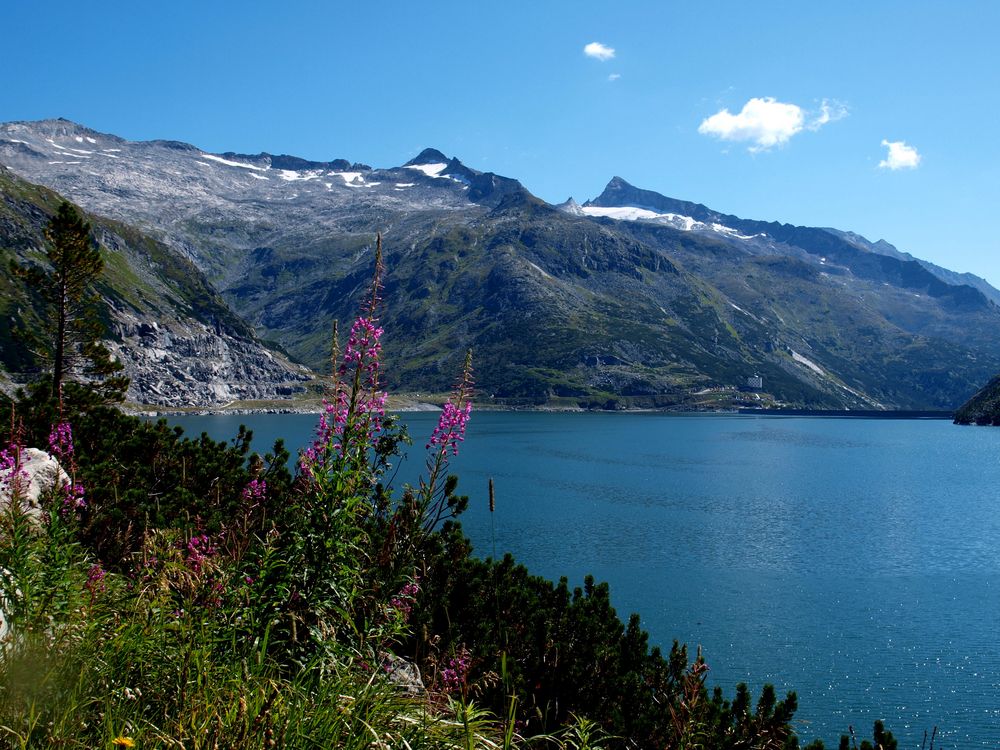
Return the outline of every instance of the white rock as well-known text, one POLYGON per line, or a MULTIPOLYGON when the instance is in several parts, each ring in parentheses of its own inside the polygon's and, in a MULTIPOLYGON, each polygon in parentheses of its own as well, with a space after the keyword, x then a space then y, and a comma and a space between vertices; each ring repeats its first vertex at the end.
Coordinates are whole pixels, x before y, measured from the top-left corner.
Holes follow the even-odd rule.
POLYGON ((15 472, 10 471, 0 477, 0 512, 6 509, 11 502, 16 488, 23 512, 37 524, 41 523, 43 513, 40 501, 45 494, 69 485, 71 480, 59 463, 57 459, 44 451, 32 448, 26 448, 21 450, 21 467, 15 472))

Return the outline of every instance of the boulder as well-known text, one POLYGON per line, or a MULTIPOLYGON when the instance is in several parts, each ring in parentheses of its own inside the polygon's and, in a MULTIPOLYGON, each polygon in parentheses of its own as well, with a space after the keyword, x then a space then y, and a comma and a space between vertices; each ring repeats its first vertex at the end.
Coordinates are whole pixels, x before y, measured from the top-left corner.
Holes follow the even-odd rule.
POLYGON ((21 465, 16 471, 8 470, 5 475, 0 475, 0 513, 7 508, 16 494, 20 501, 23 512, 37 524, 41 523, 43 512, 40 501, 45 494, 70 484, 71 480, 56 458, 44 451, 32 448, 26 448, 21 450, 21 465))
POLYGON ((405 658, 397 656, 391 653, 385 653, 382 658, 382 667, 389 681, 398 687, 407 695, 417 696, 425 693, 426 689, 418 668, 414 663, 405 658))

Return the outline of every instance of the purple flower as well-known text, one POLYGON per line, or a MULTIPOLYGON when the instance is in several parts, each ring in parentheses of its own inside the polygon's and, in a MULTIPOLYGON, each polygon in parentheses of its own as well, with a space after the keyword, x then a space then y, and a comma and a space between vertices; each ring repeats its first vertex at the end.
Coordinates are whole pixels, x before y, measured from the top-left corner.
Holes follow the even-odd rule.
POLYGON ((204 563, 216 554, 217 550, 209 535, 205 534, 193 535, 184 546, 186 553, 186 562, 194 573, 200 573, 203 567, 204 563))
POLYGON ((242 500, 249 505, 256 505, 263 501, 266 496, 267 490, 267 484, 265 480, 254 478, 244 488, 242 492, 242 500))
POLYGON ((82 509, 86 507, 85 492, 83 485, 71 481, 62 487, 63 497, 61 512, 66 515, 73 511, 82 509))
POLYGON ((73 462, 75 453, 71 426, 69 422, 65 421, 62 421, 52 426, 48 439, 50 450, 52 454, 58 457, 61 462, 73 462))
POLYGON ((426 448, 435 447, 439 453, 457 455, 459 445, 464 439, 467 423, 471 414, 472 405, 470 401, 462 405, 449 400, 444 406, 437 425, 433 431, 426 448))
POLYGON ((29 478, 27 472, 21 467, 21 450, 20 446, 12 442, 6 449, 0 450, 0 487, 8 487, 11 495, 16 497, 21 495, 27 490, 26 483, 29 478))
POLYGON ((308 477, 313 477, 330 463, 354 454, 373 445, 382 429, 384 420, 387 394, 379 389, 379 382, 382 329, 372 315, 359 317, 353 325, 340 366, 335 398, 331 401, 323 400, 324 408, 319 420, 313 444, 303 452, 299 462, 300 470, 308 477), (352 382, 350 391, 346 384, 347 380, 352 382))
POLYGON ((84 588, 90 593, 92 603, 98 594, 103 593, 106 589, 105 579, 107 574, 99 562, 89 568, 87 580, 84 584, 84 588))
POLYGON ((391 599, 389 604, 392 609, 399 613, 404 621, 406 620, 412 611, 413 602, 420 590, 419 584, 416 581, 412 581, 403 586, 399 592, 391 599))
POLYGON ((445 666, 441 669, 440 674, 443 688, 449 692, 461 689, 466 685, 470 666, 470 659, 469 654, 463 647, 456 655, 445 662, 445 666))
POLYGON ((464 439, 467 424, 472 410, 471 399, 473 388, 471 357, 471 350, 466 356, 462 374, 452 394, 444 405, 438 423, 425 447, 429 450, 433 447, 439 457, 444 458, 450 453, 454 456, 458 454, 458 446, 464 439))

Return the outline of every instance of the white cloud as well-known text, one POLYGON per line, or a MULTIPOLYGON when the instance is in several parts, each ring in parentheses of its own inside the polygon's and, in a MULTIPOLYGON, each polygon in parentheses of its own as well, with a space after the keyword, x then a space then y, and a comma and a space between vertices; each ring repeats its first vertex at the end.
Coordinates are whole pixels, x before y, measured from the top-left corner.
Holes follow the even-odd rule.
POLYGON ((730 113, 728 109, 723 109, 703 121, 697 131, 704 135, 710 135, 726 141, 750 141, 754 144, 749 148, 753 152, 761 151, 784 143, 803 129, 805 122, 803 110, 797 105, 779 102, 772 97, 751 98, 737 115, 730 113))
POLYGON ((618 80, 621 78, 621 74, 617 73, 613 73, 608 76, 608 81, 613 82, 618 80))
POLYGON ((818 130, 824 125, 830 122, 835 122, 848 116, 849 112, 847 106, 840 102, 836 101, 830 101, 825 99, 821 102, 819 114, 813 117, 807 126, 808 130, 818 130))
POLYGON ((606 61, 615 57, 615 49, 598 42, 592 42, 584 46, 583 50, 585 55, 602 61, 606 61))
POLYGON ((891 142, 885 139, 881 141, 881 145, 887 147, 888 151, 886 158, 879 163, 880 168, 893 170, 908 169, 915 169, 919 164, 922 157, 914 147, 908 145, 903 141, 899 141, 891 142))

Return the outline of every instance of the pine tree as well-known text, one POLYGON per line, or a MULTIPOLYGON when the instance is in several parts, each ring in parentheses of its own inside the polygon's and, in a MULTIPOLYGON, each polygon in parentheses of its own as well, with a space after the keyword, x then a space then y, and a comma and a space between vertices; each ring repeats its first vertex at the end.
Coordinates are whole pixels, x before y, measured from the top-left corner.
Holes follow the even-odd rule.
POLYGON ((87 389, 105 401, 115 402, 123 400, 129 381, 121 374, 124 368, 111 354, 100 340, 105 330, 99 318, 99 299, 93 287, 101 275, 104 266, 100 251, 91 234, 91 227, 68 202, 63 202, 45 230, 47 268, 37 266, 15 267, 15 271, 41 298, 45 305, 42 330, 31 335, 34 350, 51 368, 50 394, 54 400, 61 398, 65 381, 75 376, 83 376, 87 389))

